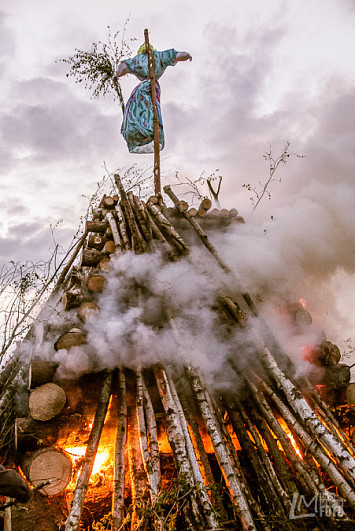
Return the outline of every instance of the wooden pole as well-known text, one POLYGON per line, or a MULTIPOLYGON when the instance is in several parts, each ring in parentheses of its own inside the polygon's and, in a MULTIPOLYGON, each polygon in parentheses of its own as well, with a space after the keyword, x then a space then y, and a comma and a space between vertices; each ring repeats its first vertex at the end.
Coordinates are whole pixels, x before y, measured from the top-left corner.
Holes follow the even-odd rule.
POLYGON ((115 457, 115 470, 113 494, 112 509, 112 531, 117 531, 122 528, 122 524, 124 515, 124 491, 125 469, 125 451, 127 432, 127 412, 126 389, 126 381, 124 372, 121 368, 119 371, 119 381, 118 388, 119 396, 118 423, 116 436, 115 457))
POLYGON ((77 531, 79 528, 81 516, 84 505, 84 501, 95 458, 99 444, 100 438, 106 415, 112 391, 112 372, 105 377, 99 400, 91 432, 89 438, 85 456, 81 473, 75 489, 71 506, 70 512, 65 524, 65 531, 77 531))
POLYGON ((161 195, 160 170, 160 163, 159 140, 159 124, 157 110, 156 92, 155 79, 155 75, 154 60, 153 53, 150 47, 148 33, 148 29, 145 29, 144 32, 146 48, 148 55, 149 74, 151 87, 151 93, 153 113, 154 139, 154 183, 155 195, 161 195))

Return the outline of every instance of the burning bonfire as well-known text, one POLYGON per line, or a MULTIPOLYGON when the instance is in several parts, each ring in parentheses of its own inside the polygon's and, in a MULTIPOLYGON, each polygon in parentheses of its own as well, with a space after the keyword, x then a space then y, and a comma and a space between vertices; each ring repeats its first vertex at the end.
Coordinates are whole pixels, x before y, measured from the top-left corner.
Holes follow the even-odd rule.
MULTIPOLYGON (((350 437, 315 386, 329 387, 329 367, 339 367, 335 346, 323 339, 318 345, 304 350, 307 367, 313 366, 311 382, 287 354, 253 301, 255 294, 241 293, 239 282, 219 254, 204 230, 211 229, 213 237, 243 221, 234 210, 208 212, 211 203, 205 199, 198 212, 176 197, 170 187, 164 188, 175 207, 167 208, 161 197, 151 197, 146 203, 124 189, 116 173, 119 196, 104 197, 50 299, 2 379, 5 391, 0 397, 1 419, 9 434, 8 453, 33 487, 41 486, 26 506, 16 505, 6 509, 6 529, 16 531, 37 530, 171 530, 176 529, 211 530, 350 529, 354 526, 355 492, 355 453, 350 437), (81 249, 81 265, 73 265, 81 249)), ((302 303, 282 308, 292 329, 311 326, 312 319, 302 303)), ((335 370, 343 384, 350 381, 346 370, 335 370)))

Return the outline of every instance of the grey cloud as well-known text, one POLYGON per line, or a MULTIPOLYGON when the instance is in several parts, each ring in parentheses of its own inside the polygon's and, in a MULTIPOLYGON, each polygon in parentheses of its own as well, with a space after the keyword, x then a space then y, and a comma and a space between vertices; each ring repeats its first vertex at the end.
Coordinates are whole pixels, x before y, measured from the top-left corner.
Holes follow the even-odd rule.
POLYGON ((75 95, 62 83, 46 79, 40 78, 18 85, 15 92, 23 97, 23 103, 19 103, 9 111, 4 111, 0 117, 2 137, 2 143, 12 152, 23 149, 31 152, 31 159, 35 162, 53 162, 57 159, 70 159, 74 161, 93 153, 102 156, 103 151, 118 134, 119 123, 116 117, 102 114, 99 108, 81 100, 75 95))

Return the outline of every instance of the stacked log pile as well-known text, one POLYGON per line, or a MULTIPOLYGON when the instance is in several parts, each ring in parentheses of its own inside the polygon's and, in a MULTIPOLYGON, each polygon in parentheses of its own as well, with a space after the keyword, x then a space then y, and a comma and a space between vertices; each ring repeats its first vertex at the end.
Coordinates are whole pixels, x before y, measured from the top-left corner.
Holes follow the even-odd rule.
MULTIPOLYGON (((32 360, 30 375, 29 416, 16 420, 16 448, 27 478, 35 485, 37 478, 32 471, 35 461, 45 454, 47 464, 55 453, 57 460, 51 467, 56 479, 41 495, 57 494, 58 498, 70 482, 71 469, 61 461, 69 459, 63 441, 69 438, 64 432, 69 423, 72 437, 84 440, 86 451, 66 508, 62 511, 60 528, 57 517, 43 524, 42 530, 68 530, 88 529, 103 516, 98 503, 90 505, 91 521, 84 509, 95 487, 90 484, 94 462, 110 417, 114 430, 109 437, 115 444, 112 460, 114 471, 105 487, 111 506, 111 516, 105 529, 176 529, 209 530, 334 529, 352 528, 355 508, 355 452, 351 442, 322 398, 308 380, 298 378, 290 362, 269 330, 265 337, 256 336, 253 352, 226 360, 225 370, 236 380, 235 390, 229 388, 215 389, 206 385, 202 372, 191 362, 161 363, 136 371, 119 366, 114 371, 90 376, 96 386, 90 403, 98 405, 79 412, 77 399, 75 406, 70 404, 70 392, 66 382, 56 379, 56 364, 32 360), (63 472, 58 480, 59 464, 63 472), (58 484, 56 493, 49 490, 58 484)), ((164 190, 175 206, 169 210, 160 197, 151 197, 146 203, 123 189, 120 176, 115 174, 118 197, 105 197, 85 228, 88 234, 82 252, 80 265, 72 266, 63 282, 62 302, 65 310, 78 312, 74 325, 56 338, 55 348, 59 350, 85 345, 87 338, 77 324, 100 312, 98 296, 104 296, 112 256, 119 260, 121 254, 130 251, 140 254, 158 250, 171 262, 182 260, 189 254, 191 244, 186 227, 191 227, 194 234, 225 272, 229 270, 208 238, 206 230, 242 221, 236 211, 209 211, 211 205, 206 199, 197 211, 176 197, 169 186, 164 190)), ((259 313, 250 295, 231 296, 216 289, 216 316, 233 338, 233 330, 245 328, 259 313)), ((165 306, 165 319, 178 345, 177 360, 185 359, 184 331, 178 329, 171 309, 165 306)), ((337 357, 329 344, 319 346, 328 362, 337 357)), ((300 313, 293 318, 306 324, 308 316, 300 313)), ((14 518, 21 522, 18 508, 13 510, 14 518)), ((140 291, 137 295, 137 305, 144 296, 140 291)))

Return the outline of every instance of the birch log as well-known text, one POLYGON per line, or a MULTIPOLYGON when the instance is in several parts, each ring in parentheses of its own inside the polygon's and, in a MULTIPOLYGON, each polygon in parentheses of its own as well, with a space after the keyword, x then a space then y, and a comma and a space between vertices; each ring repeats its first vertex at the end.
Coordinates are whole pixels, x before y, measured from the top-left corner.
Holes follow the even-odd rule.
POLYGON ((128 198, 123 186, 119 175, 115 173, 114 178, 121 198, 121 202, 123 206, 128 223, 131 232, 135 250, 138 254, 144 251, 144 247, 142 244, 142 239, 138 231, 138 229, 131 206, 130 205, 128 198))
POLYGON ((143 380, 140 370, 137 373, 137 412, 139 427, 142 455, 147 476, 149 481, 150 489, 150 496, 153 503, 158 493, 158 485, 156 475, 155 475, 152 461, 148 446, 147 431, 144 412, 143 384, 143 380))
POLYGON ((189 247, 169 221, 163 214, 155 204, 148 202, 147 206, 150 213, 153 218, 155 218, 156 222, 160 229, 163 233, 166 238, 171 240, 172 242, 181 254, 188 254, 189 250, 189 247))
POLYGON ((278 366, 269 349, 265 348, 262 352, 262 359, 266 367, 272 375, 277 386, 282 389, 290 406, 301 418, 311 432, 318 437, 320 441, 339 461, 342 467, 347 470, 353 479, 355 479, 355 460, 351 455, 327 429, 317 416, 299 391, 287 377, 283 373, 278 366))
POLYGON ((100 439, 101 434, 107 411, 112 390, 112 373, 109 373, 106 377, 103 384, 96 412, 92 428, 89 438, 81 473, 74 491, 70 512, 65 524, 65 531, 76 531, 79 529, 80 521, 89 480, 92 470, 100 439))
POLYGON ((243 529, 249 531, 257 529, 252 517, 247 501, 243 494, 242 487, 236 474, 227 450, 225 442, 219 429, 212 410, 211 410, 205 390, 196 371, 191 366, 187 368, 187 373, 192 385, 193 390, 210 437, 215 450, 216 456, 220 466, 224 479, 232 500, 236 507, 239 518, 243 529))
POLYGON ((213 512, 213 508, 209 497, 206 491, 206 486, 204 483, 199 465, 192 442, 188 426, 186 420, 174 382, 170 375, 168 373, 168 380, 173 398, 177 407, 177 410, 180 417, 180 423, 184 434, 187 453, 191 466, 194 479, 198 494, 204 513, 206 519, 210 529, 215 530, 220 527, 218 522, 213 512))
POLYGON ((112 505, 112 531, 118 531, 122 525, 124 513, 124 493, 125 471, 125 449, 126 443, 127 421, 126 385, 124 372, 121 368, 119 372, 118 399, 119 403, 118 410, 118 421, 116 437, 115 452, 115 470, 112 505))
POLYGON ((319 475, 314 473, 312 469, 306 465, 306 464, 303 460, 298 458, 292 446, 288 437, 274 416, 274 414, 262 395, 258 393, 254 384, 250 383, 254 398, 263 416, 279 440, 284 450, 288 460, 293 464, 294 468, 300 475, 302 477, 313 496, 320 493, 328 505, 328 506, 332 508, 332 513, 337 514, 339 507, 339 503, 334 494, 328 491, 319 475))
POLYGON ((265 382, 260 380, 259 385, 269 398, 273 401, 279 412, 285 420, 289 427, 294 431, 309 453, 312 453, 321 467, 339 490, 340 494, 347 499, 351 507, 355 510, 355 492, 347 482, 334 464, 331 458, 328 456, 319 443, 317 439, 312 438, 308 433, 301 425, 289 409, 277 395, 265 382))
POLYGON ((125 251, 131 248, 131 246, 127 232, 125 218, 121 205, 117 204, 115 208, 117 213, 118 223, 119 230, 122 238, 122 247, 125 251))
POLYGON ((152 402, 148 391, 145 384, 144 380, 142 380, 143 393, 145 413, 147 429, 149 437, 149 441, 148 442, 153 471, 155 475, 155 480, 159 489, 161 482, 161 472, 159 454, 159 448, 157 432, 157 426, 152 402))
POLYGON ((195 529, 196 525, 203 526, 199 512, 197 501, 194 494, 194 479, 192 470, 185 444, 185 439, 175 401, 172 395, 168 380, 164 369, 160 368, 155 368, 154 373, 163 407, 166 415, 167 425, 167 434, 171 448, 172 448, 177 470, 181 476, 185 478, 187 484, 191 489, 191 510, 192 522, 187 507, 185 510, 185 516, 193 529, 195 529))
POLYGON ((227 272, 231 272, 229 268, 221 259, 218 254, 216 250, 209 240, 206 234, 198 223, 195 217, 190 216, 188 211, 181 209, 180 202, 176 195, 171 190, 170 186, 165 186, 164 189, 165 193, 170 197, 182 216, 186 218, 197 234, 204 245, 214 257, 223 270, 227 272))
POLYGON ((116 221, 111 211, 106 214, 106 218, 109 223, 112 232, 112 236, 116 247, 120 247, 121 243, 121 239, 117 225, 116 221))

